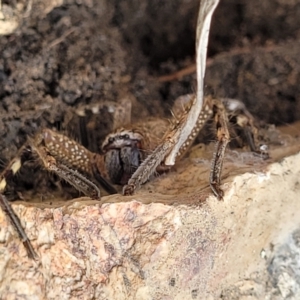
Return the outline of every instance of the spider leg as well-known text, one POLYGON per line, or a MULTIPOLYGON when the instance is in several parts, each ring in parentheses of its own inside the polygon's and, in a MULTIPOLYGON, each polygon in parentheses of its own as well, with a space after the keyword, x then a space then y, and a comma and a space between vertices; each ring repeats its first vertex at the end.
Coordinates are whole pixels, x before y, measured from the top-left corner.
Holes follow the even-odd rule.
POLYGON ((249 126, 248 126, 244 128, 245 134, 250 148, 253 153, 258 155, 263 159, 267 159, 270 157, 268 151, 268 147, 266 144, 262 144, 258 146, 257 137, 257 132, 253 133, 253 128, 249 126))
POLYGON ((112 195, 113 194, 117 194, 118 192, 104 177, 100 174, 99 169, 96 164, 92 164, 92 169, 94 177, 99 183, 108 193, 112 195))
POLYGON ((20 220, 13 210, 9 202, 4 195, 0 194, 0 205, 3 211, 5 212, 16 231, 18 233, 21 240, 27 252, 28 257, 32 259, 37 260, 38 256, 33 247, 30 241, 22 227, 21 224, 20 220))
POLYGON ((47 169, 52 172, 56 173, 59 177, 63 179, 72 185, 79 191, 92 198, 93 199, 100 199, 101 195, 99 188, 92 182, 90 181, 78 172, 75 170, 73 170, 62 164, 55 163, 51 162, 48 167, 47 169))
POLYGON ((258 137, 258 129, 255 124, 255 120, 251 113, 247 109, 244 103, 238 100, 234 99, 222 99, 222 102, 226 108, 230 119, 234 119, 234 123, 236 123, 243 131, 248 145, 249 145, 251 152, 261 156, 264 160, 265 159, 269 158, 268 149, 266 145, 260 145, 258 137))
POLYGON ((60 163, 52 154, 47 147, 42 145, 42 141, 43 141, 45 137, 42 133, 35 141, 31 143, 32 145, 31 147, 33 152, 37 153, 42 162, 45 169, 56 174, 63 179, 75 187, 79 191, 83 192, 86 195, 96 199, 100 199, 100 191, 98 187, 92 182, 85 177, 77 171, 68 167, 64 163, 60 163))
POLYGON ((220 200, 223 198, 223 192, 220 187, 220 181, 223 164, 226 147, 230 139, 230 136, 228 128, 228 119, 226 110, 224 106, 221 102, 217 100, 213 100, 213 102, 215 113, 214 117, 217 129, 217 138, 216 149, 214 153, 211 166, 210 179, 210 185, 212 190, 216 197, 220 200))
POLYGON ((220 188, 220 180, 226 146, 230 140, 230 136, 228 128, 229 121, 227 116, 233 117, 234 115, 235 122, 244 132, 248 144, 252 152, 259 155, 264 159, 268 158, 267 146, 265 145, 258 146, 258 130, 255 125, 254 118, 241 101, 233 99, 223 99, 223 101, 217 100, 212 100, 212 105, 215 111, 215 119, 217 130, 217 140, 216 149, 212 161, 210 177, 210 185, 213 192, 218 199, 223 199, 223 192, 220 188))
POLYGON ((0 193, 2 193, 5 189, 7 184, 7 180, 11 179, 19 170, 25 161, 30 159, 31 155, 32 155, 31 148, 29 145, 25 145, 21 147, 16 156, 13 160, 11 160, 7 167, 4 169, 0 175, 0 193))
POLYGON ((29 258, 37 260, 38 256, 34 250, 32 245, 30 241, 22 227, 19 217, 15 213, 6 197, 2 194, 4 191, 7 184, 7 181, 17 173, 21 167, 23 163, 31 157, 31 149, 29 145, 24 145, 18 152, 17 156, 13 159, 3 171, 0 175, 0 205, 3 211, 9 219, 11 223, 17 232, 27 252, 29 258))
MULTIPOLYGON (((185 122, 189 112, 190 106, 187 111, 184 112, 179 120, 176 120, 169 131, 165 136, 162 143, 158 145, 152 153, 147 157, 133 174, 128 182, 128 184, 123 187, 123 195, 132 195, 136 189, 146 182, 156 169, 163 161, 173 148, 178 134, 180 134, 180 127, 183 122, 185 122)), ((203 127, 207 120, 211 118, 213 112, 209 105, 205 105, 198 118, 196 124, 191 131, 186 140, 179 149, 177 155, 177 159, 183 156, 188 150, 192 146, 193 142, 197 136, 200 131, 203 127)))
POLYGON ((253 119, 252 118, 250 119, 246 116, 242 114, 238 114, 236 118, 237 118, 237 124, 243 129, 247 143, 249 146, 251 151, 255 154, 261 155, 263 159, 268 159, 269 155, 267 151, 267 147, 268 146, 264 145, 259 146, 258 137, 258 131, 253 122, 252 123, 253 119))
MULTIPOLYGON (((108 193, 112 194, 116 194, 117 190, 104 178, 108 178, 108 176, 105 168, 104 157, 99 154, 91 152, 81 145, 66 136, 53 131, 49 129, 44 129, 40 135, 40 140, 39 142, 44 144, 46 148, 50 155, 54 157, 66 167, 69 168, 68 174, 71 169, 80 171, 71 175, 77 177, 77 179, 82 178, 83 181, 89 181, 89 180, 82 175, 77 175, 81 172, 87 174, 96 179, 99 183, 108 193)), ((66 179, 69 183, 79 190, 82 190, 76 187, 73 183, 66 179)), ((90 181, 89 185, 92 186, 95 185, 90 181)), ((86 195, 90 195, 85 192, 84 193, 86 195)))
MULTIPOLYGON (((76 153, 69 158, 64 159, 66 154, 59 152, 63 150, 54 151, 53 149, 58 149, 62 147, 62 145, 58 143, 53 143, 53 137, 55 133, 49 130, 45 130, 41 133, 36 135, 35 139, 29 139, 28 144, 22 147, 19 151, 16 157, 9 164, 0 175, 0 193, 4 191, 7 184, 7 180, 16 174, 24 163, 33 153, 37 154, 45 169, 55 173, 75 187, 78 190, 83 192, 84 194, 93 198, 100 198, 100 191, 98 187, 84 176, 77 171, 73 170, 82 162, 85 163, 84 167, 89 166, 90 161, 87 159, 82 161, 82 153, 76 156, 76 153), (77 159, 72 160, 72 157, 80 157, 79 164, 77 159), (61 162, 54 157, 62 158, 62 162, 61 162)), ((65 136, 59 135, 60 139, 65 136)))
POLYGON ((133 174, 129 180, 127 185, 123 186, 123 195, 132 195, 136 189, 140 187, 144 182, 146 182, 163 160, 167 153, 171 150, 173 146, 173 141, 172 143, 171 137, 167 137, 165 141, 158 146, 153 152, 153 153, 146 158, 133 174))

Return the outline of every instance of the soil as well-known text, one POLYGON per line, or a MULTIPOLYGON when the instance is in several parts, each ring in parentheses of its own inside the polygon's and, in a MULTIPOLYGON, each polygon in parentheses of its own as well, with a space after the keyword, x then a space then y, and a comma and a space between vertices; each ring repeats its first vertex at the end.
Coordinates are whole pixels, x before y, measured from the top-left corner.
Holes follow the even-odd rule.
MULTIPOLYGON (((198 1, 177 0, 173 1, 139 1, 135 0, 119 1, 68 0, 64 1, 52 1, 46 6, 40 0, 3 1, 3 21, 17 20, 18 28, 0 38, 0 139, 0 158, 3 163, 2 168, 13 158, 28 136, 32 136, 41 128, 45 127, 61 131, 78 140, 92 151, 97 151, 102 140, 114 126, 106 102, 117 103, 128 97, 133 102, 132 121, 148 116, 167 117, 173 102, 178 96, 192 92, 195 88, 195 76, 193 72, 174 80, 160 80, 161 76, 172 74, 182 69, 192 66, 194 61, 195 29, 198 1), (77 114, 79 108, 101 104, 101 110, 95 114, 90 111, 83 117, 77 114)), ((238 98, 246 103, 250 111, 262 121, 279 124, 300 120, 300 61, 298 53, 300 31, 299 26, 300 0, 237 1, 223 0, 217 9, 213 23, 209 48, 209 61, 206 78, 207 92, 216 96, 238 98)), ((15 191, 22 192, 26 189, 38 189, 43 198, 50 188, 58 187, 57 178, 46 176, 36 162, 30 162, 8 191, 11 200, 16 197, 15 191)))

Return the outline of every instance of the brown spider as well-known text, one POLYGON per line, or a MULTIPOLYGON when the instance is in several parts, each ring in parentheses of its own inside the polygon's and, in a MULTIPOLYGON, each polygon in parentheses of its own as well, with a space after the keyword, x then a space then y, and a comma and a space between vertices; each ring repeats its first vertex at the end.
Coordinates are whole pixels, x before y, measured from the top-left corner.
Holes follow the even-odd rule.
POLYGON ((56 174, 86 195, 96 199, 100 199, 100 185, 111 194, 118 192, 110 183, 125 185, 123 191, 124 195, 132 194, 136 188, 147 181, 155 171, 160 172, 168 169, 188 151, 199 132, 207 121, 213 117, 216 124, 217 132, 217 143, 216 150, 213 156, 210 179, 210 183, 213 193, 220 199, 224 196, 220 186, 220 179, 225 149, 230 139, 228 128, 229 120, 243 130, 251 151, 262 154, 267 157, 264 147, 258 148, 257 129, 254 125, 254 119, 241 102, 236 100, 226 99, 222 101, 208 97, 203 100, 203 80, 205 68, 206 50, 211 16, 219 0, 201 1, 198 21, 197 42, 197 71, 198 89, 196 95, 187 97, 188 103, 184 105, 184 110, 170 121, 163 119, 155 119, 119 128, 107 136, 102 145, 103 155, 89 151, 81 145, 65 136, 49 129, 44 129, 20 149, 17 155, 8 165, 0 175, 0 205, 7 214, 22 240, 30 257, 36 258, 37 256, 9 203, 3 194, 9 179, 17 173, 26 160, 30 158, 33 153, 37 155, 45 169, 56 174))
MULTIPOLYGON (((118 193, 110 183, 122 185, 135 182, 135 188, 147 181, 155 171, 160 172, 165 171, 170 168, 161 163, 162 159, 149 160, 153 152, 160 144, 169 127, 169 121, 165 119, 151 119, 147 121, 119 128, 106 137, 102 145, 102 151, 104 155, 92 152, 66 136, 45 128, 22 147, 16 156, 8 165, 0 175, 0 193, 4 192, 7 183, 20 169, 24 162, 30 159, 33 153, 39 157, 41 163, 45 169, 56 174, 74 186, 77 190, 94 199, 100 199, 100 185, 111 194, 118 193), (142 168, 143 178, 135 179, 135 173, 142 168)), ((225 148, 229 140, 229 134, 227 126, 228 119, 244 132, 251 151, 262 154, 267 157, 264 147, 257 147, 257 130, 254 124, 254 119, 246 109, 243 103, 237 100, 229 99, 219 100, 207 97, 205 101, 204 109, 200 113, 197 123, 186 142, 182 146, 178 153, 177 159, 181 158, 188 150, 206 122, 213 117, 216 123, 218 140, 216 151, 213 158, 210 180, 211 189, 220 200, 223 195, 220 185, 220 178, 225 148)), ((0 204, 10 217, 11 221, 19 233, 31 257, 35 256, 32 248, 16 216, 12 210, 4 195, 0 194, 0 204)), ((194 98, 190 95, 178 100, 184 100, 194 98)), ((174 121, 173 127, 178 126, 178 121, 174 121)), ((128 194, 127 185, 124 193, 128 194)))

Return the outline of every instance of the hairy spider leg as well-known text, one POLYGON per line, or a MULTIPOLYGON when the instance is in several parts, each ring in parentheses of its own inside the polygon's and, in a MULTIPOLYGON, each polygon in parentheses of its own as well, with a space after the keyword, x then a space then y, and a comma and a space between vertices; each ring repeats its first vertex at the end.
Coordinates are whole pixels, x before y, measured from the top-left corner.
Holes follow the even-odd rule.
MULTIPOLYGON (((174 136, 178 133, 178 129, 188 116, 189 111, 193 106, 189 105, 179 119, 175 119, 170 130, 166 134, 162 142, 158 146, 142 163, 139 167, 133 174, 128 182, 128 184, 124 186, 123 191, 123 195, 132 195, 136 189, 146 182, 156 169, 162 162, 166 156, 171 150, 174 145, 174 136)), ((181 145, 177 155, 180 159, 189 149, 192 146, 193 142, 204 125, 212 116, 213 111, 209 105, 205 105, 203 110, 201 112, 195 126, 191 131, 185 142, 181 145)))
MULTIPOLYGON (((60 134, 49 129, 44 129, 42 133, 45 146, 51 155, 53 156, 64 165, 67 167, 78 171, 76 174, 82 173, 87 174, 91 177, 97 180, 98 183, 110 194, 116 194, 117 190, 105 179, 109 177, 105 168, 104 156, 97 153, 91 152, 84 147, 73 140, 64 135, 60 134)), ((76 176, 86 182, 90 182, 90 185, 94 188, 97 186, 93 183, 83 175, 79 174, 81 175, 76 176)), ((69 181, 76 189, 81 190, 80 188, 77 188, 77 183, 75 184, 69 181)), ((90 196, 90 194, 83 191, 85 195, 90 196)))
POLYGON ((98 187, 75 169, 77 169, 91 173, 91 158, 95 158, 93 154, 75 142, 62 135, 56 133, 48 129, 44 129, 41 133, 37 134, 34 139, 29 139, 28 143, 19 150, 17 155, 8 165, 0 175, 0 194, 4 191, 8 180, 18 172, 25 161, 32 157, 32 154, 37 154, 44 168, 49 171, 55 173, 75 187, 76 189, 93 198, 100 198, 100 191, 98 187), (69 157, 67 151, 62 147, 67 145, 70 146, 71 155, 69 157))

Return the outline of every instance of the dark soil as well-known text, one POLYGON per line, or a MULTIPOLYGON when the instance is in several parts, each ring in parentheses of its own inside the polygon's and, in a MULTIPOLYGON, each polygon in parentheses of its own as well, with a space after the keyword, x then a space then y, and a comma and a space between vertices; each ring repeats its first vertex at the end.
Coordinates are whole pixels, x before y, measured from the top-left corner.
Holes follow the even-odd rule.
MULTIPOLYGON (((108 101, 117 102, 125 98, 133 99, 133 120, 147 116, 167 117, 173 102, 178 96, 192 92, 195 88, 195 74, 191 73, 176 80, 160 81, 160 76, 171 74, 194 64, 195 29, 198 1, 175 0, 171 1, 104 0, 100 1, 86 0, 68 0, 45 15, 45 7, 37 0, 21 20, 16 32, 0 38, 0 137, 0 158, 4 165, 15 156, 16 152, 25 141, 28 135, 32 136, 43 127, 59 130, 74 137, 93 151, 97 150, 102 139, 112 128, 110 115, 104 106, 96 116, 92 112, 85 117, 78 116, 75 110, 85 105, 103 104, 108 101), (96 125, 91 127, 91 117, 96 125)), ((217 96, 238 98, 245 102, 252 113, 265 122, 280 124, 300 120, 300 80, 299 35, 300 1, 270 0, 266 1, 222 0, 214 17, 209 49, 210 60, 206 75, 207 92, 217 96)), ((46 184, 42 179, 46 174, 37 175, 35 164, 30 163, 24 175, 20 177, 16 184, 18 190, 46 184)), ((3 6, 16 11, 17 1, 3 1, 3 6)), ((52 179, 47 185, 56 185, 56 181, 52 179)), ((42 194, 46 191, 40 188, 42 194)))

